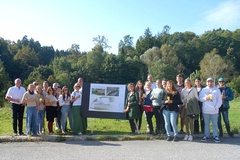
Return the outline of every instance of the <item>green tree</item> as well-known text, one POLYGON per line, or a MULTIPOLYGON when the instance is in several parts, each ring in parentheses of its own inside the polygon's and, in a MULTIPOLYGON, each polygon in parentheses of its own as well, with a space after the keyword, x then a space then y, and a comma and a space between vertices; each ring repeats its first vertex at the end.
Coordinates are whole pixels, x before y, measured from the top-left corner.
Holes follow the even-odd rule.
POLYGON ((150 48, 154 47, 156 43, 156 39, 155 38, 152 34, 149 28, 148 27, 145 31, 144 35, 139 38, 136 43, 136 52, 138 56, 141 56, 146 51, 150 48))
POLYGON ((119 49, 118 54, 124 57, 125 58, 127 58, 129 55, 131 58, 134 57, 135 53, 135 48, 133 46, 133 37, 129 36, 131 35, 127 35, 123 37, 125 38, 119 42, 118 49, 118 51, 119 49))
POLYGON ((108 39, 104 36, 102 36, 98 35, 98 36, 93 38, 93 41, 95 45, 99 45, 100 46, 104 49, 109 49, 112 47, 108 45, 108 39))
POLYGON ((44 82, 42 81, 47 81, 50 76, 54 74, 52 68, 51 70, 50 66, 46 66, 40 65, 38 67, 34 68, 34 70, 30 73, 28 77, 24 82, 24 86, 26 86, 31 83, 35 81, 39 82, 38 83, 38 84, 42 84, 44 82))
POLYGON ((0 58, 0 80, 1 78, 0 85, 0 92, 1 90, 0 95, 0 107, 3 107, 4 99, 6 93, 8 88, 9 87, 11 83, 10 83, 8 74, 5 72, 5 68, 4 68, 3 63, 0 58))
POLYGON ((216 79, 220 77, 225 77, 226 79, 230 79, 232 78, 234 74, 234 70, 233 65, 231 62, 226 61, 218 54, 218 50, 217 49, 213 49, 211 52, 207 53, 206 54, 200 63, 200 69, 201 67, 200 73, 201 71, 201 75, 204 79, 208 79, 206 78, 210 77, 214 78, 214 80, 218 80, 216 79))
POLYGON ((160 49, 162 56, 162 58, 156 62, 158 63, 156 64, 160 64, 158 65, 154 64, 154 65, 150 67, 150 71, 149 71, 153 76, 156 80, 156 78, 161 79, 166 78, 164 79, 169 79, 174 80, 176 75, 179 73, 182 73, 184 69, 184 67, 177 56, 176 52, 172 46, 164 44, 165 45, 162 45, 160 49))

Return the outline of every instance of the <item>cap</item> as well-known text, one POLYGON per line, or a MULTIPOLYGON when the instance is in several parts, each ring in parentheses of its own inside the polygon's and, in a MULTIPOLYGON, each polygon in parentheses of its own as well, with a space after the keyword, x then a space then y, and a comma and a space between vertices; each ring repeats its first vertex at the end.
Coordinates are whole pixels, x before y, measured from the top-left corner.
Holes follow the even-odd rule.
POLYGON ((214 79, 212 78, 207 78, 206 82, 207 80, 207 82, 210 81, 214 81, 214 79))
POLYGON ((225 82, 224 78, 220 78, 219 77, 218 82, 223 81, 225 82))

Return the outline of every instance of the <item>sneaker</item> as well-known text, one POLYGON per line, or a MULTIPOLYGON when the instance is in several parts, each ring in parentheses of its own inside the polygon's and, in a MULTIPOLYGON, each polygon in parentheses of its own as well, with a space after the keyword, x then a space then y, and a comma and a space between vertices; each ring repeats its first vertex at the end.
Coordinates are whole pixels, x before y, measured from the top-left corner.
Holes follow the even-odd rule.
POLYGON ((221 133, 220 132, 219 137, 223 137, 223 133, 221 133))
POLYGON ((15 133, 14 132, 13 136, 17 136, 19 134, 15 133))
POLYGON ((169 141, 171 141, 171 137, 169 135, 166 140, 169 141))
POLYGON ((178 141, 178 137, 174 136, 173 141, 176 142, 178 141))
POLYGON ((229 134, 230 137, 234 137, 234 135, 231 131, 229 134))
POLYGON ((203 142, 207 141, 209 138, 205 136, 202 136, 204 137, 200 140, 203 142))
POLYGON ((184 132, 182 128, 179 132, 179 134, 184 134, 184 132))
POLYGON ((188 141, 193 141, 193 137, 194 136, 190 135, 189 134, 188 141))
POLYGON ((24 132, 20 132, 19 135, 23 136, 24 134, 25 136, 24 132))
POLYGON ((78 135, 82 135, 82 132, 79 132, 78 135))
POLYGON ((216 136, 214 139, 215 142, 218 143, 220 142, 219 138, 216 136))
POLYGON ((187 135, 186 134, 183 140, 186 141, 188 140, 189 136, 187 135))

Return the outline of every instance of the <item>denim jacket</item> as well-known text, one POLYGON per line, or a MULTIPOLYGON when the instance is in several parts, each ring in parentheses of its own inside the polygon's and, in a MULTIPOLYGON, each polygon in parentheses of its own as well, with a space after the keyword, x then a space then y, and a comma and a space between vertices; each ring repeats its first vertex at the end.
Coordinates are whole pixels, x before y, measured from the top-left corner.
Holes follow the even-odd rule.
POLYGON ((222 103, 223 108, 225 108, 229 109, 230 108, 229 101, 233 100, 234 98, 234 94, 230 87, 226 86, 225 89, 225 93, 221 93, 226 96, 226 99, 223 99, 223 105, 222 103))

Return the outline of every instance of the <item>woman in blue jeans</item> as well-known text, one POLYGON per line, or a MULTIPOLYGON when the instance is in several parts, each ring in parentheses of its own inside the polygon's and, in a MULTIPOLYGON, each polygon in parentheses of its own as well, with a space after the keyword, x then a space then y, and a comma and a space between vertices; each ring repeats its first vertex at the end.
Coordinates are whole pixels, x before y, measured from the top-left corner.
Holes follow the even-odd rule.
POLYGON ((33 84, 29 84, 28 87, 28 89, 23 96, 22 101, 24 103, 25 103, 27 108, 26 113, 26 134, 30 136, 33 135, 37 135, 37 106, 39 101, 37 97, 37 94, 34 93, 34 88, 35 88, 33 84))
POLYGON ((37 110, 37 132, 38 134, 42 134, 44 130, 43 129, 43 124, 45 112, 46 107, 45 104, 45 97, 42 90, 42 87, 38 86, 36 87, 37 97, 38 101, 39 99, 39 104, 37 110))
POLYGON ((66 87, 67 86, 63 87, 61 95, 59 97, 59 104, 61 107, 61 124, 62 134, 65 134, 66 128, 67 117, 69 117, 70 124, 70 128, 72 128, 72 119, 70 106, 70 102, 71 96, 68 88, 66 87))
POLYGON ((167 99, 163 107, 163 115, 165 123, 165 127, 167 136, 167 141, 169 141, 172 139, 170 134, 171 132, 170 126, 171 124, 173 129, 174 135, 174 136, 173 140, 176 141, 178 140, 178 128, 176 122, 177 117, 178 113, 178 105, 182 104, 181 100, 180 95, 174 85, 173 81, 169 80, 168 82, 167 80, 166 91, 167 95, 167 99))

